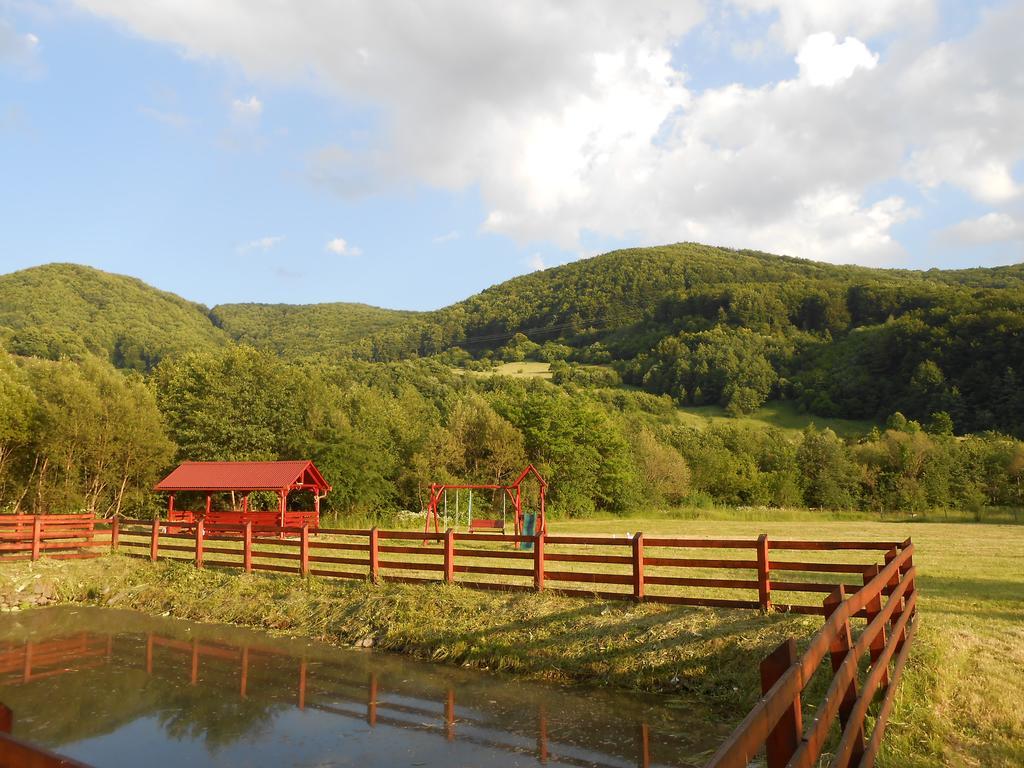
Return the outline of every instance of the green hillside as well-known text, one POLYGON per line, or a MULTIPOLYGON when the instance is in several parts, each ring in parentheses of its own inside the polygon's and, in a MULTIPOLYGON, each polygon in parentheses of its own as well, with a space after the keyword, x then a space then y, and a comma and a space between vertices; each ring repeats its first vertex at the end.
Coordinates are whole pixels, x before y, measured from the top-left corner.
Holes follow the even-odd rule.
MULTIPOLYGON (((161 359, 191 349, 210 349, 232 339, 293 359, 323 356, 336 362, 350 357, 379 363, 439 355, 444 363, 470 367, 506 362, 567 360, 570 365, 603 364, 614 381, 671 397, 684 408, 718 408, 732 416, 751 414, 776 401, 816 418, 879 422, 897 410, 924 423, 939 411, 950 415, 958 433, 994 429, 1024 435, 1024 265, 928 272, 833 265, 762 253, 688 244, 617 251, 509 280, 441 310, 416 313, 353 304, 287 305, 235 304, 208 310, 132 279, 71 265, 50 265, 0 277, 0 342, 17 354, 49 358, 99 352, 121 368, 148 369, 161 359)), ((590 387, 615 383, 568 371, 555 380, 590 387)))
POLYGON ((321 354, 335 354, 339 345, 350 344, 366 337, 398 326, 419 313, 385 309, 357 303, 328 303, 311 305, 257 304, 221 304, 213 309, 211 315, 214 321, 236 341, 272 351, 289 358, 321 354))
POLYGON ((786 399, 818 417, 879 420, 898 409, 922 421, 939 411, 950 413, 958 429, 972 431, 988 429, 1024 431, 1024 390, 1017 381, 1024 372, 1024 265, 984 269, 921 272, 844 266, 694 244, 678 245, 618 251, 507 281, 461 302, 352 345, 353 354, 380 361, 434 355, 460 346, 469 356, 542 360, 566 346, 570 362, 613 364, 625 383, 672 396, 682 406, 721 406, 734 415, 752 412, 770 400, 786 399))
POLYGON ((226 334, 211 323, 206 308, 176 295, 158 290, 135 278, 106 273, 89 267, 72 264, 49 264, 0 276, 0 343, 16 354, 50 359, 75 358, 89 353, 108 358, 118 367, 147 370, 164 358, 190 350, 215 348, 228 342, 226 334))

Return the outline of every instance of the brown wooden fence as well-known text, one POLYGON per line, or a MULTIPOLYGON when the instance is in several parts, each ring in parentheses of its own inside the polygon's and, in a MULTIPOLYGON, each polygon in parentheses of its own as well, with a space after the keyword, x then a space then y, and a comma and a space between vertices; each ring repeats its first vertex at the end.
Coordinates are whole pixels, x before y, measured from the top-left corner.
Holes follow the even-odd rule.
POLYGON ((900 548, 887 551, 883 568, 876 565, 864 571, 864 586, 850 595, 840 586, 822 603, 826 621, 803 654, 798 656, 794 639, 783 643, 761 663, 763 697, 708 763, 706 768, 746 768, 759 753, 765 753, 768 768, 817 766, 830 743, 834 725, 838 722, 838 739, 831 751, 829 765, 839 768, 872 766, 878 753, 918 621, 913 544, 908 539, 900 548), (826 694, 814 709, 814 717, 809 726, 803 725, 804 691, 828 655, 831 674, 826 694), (867 624, 854 638, 852 619, 863 616, 867 624), (867 733, 868 713, 874 714, 873 728, 867 733), (861 666, 864 658, 869 660, 862 675, 861 666))
POLYGON ((108 548, 148 560, 176 560, 207 566, 377 582, 456 583, 467 588, 528 591, 547 590, 563 595, 699 606, 789 611, 824 616, 824 626, 799 657, 793 639, 783 644, 761 664, 763 698, 711 760, 707 768, 744 768, 763 751, 769 768, 817 765, 832 737, 837 738, 831 766, 873 766, 917 623, 912 542, 774 540, 763 534, 756 539, 707 539, 649 536, 521 536, 474 533, 344 529, 278 528, 246 524, 236 525, 130 520, 17 519, 0 517, 0 560, 50 557, 91 557, 108 548), (831 670, 826 693, 808 728, 803 725, 805 691, 827 655, 831 670), (854 639, 853 619, 867 622, 854 639), (822 603, 806 601, 813 594, 827 594, 822 603), (869 711, 873 716, 873 730, 866 734, 869 711), (838 737, 831 733, 838 720, 838 737))
POLYGON ((65 516, 0 517, 0 560, 51 557, 91 557, 109 549, 152 560, 186 560, 196 565, 368 581, 456 583, 468 588, 528 591, 545 590, 564 595, 697 606, 773 610, 823 615, 829 612, 812 596, 832 593, 839 585, 853 593, 862 587, 860 576, 888 550, 902 551, 907 542, 774 540, 763 534, 756 539, 711 539, 650 536, 577 536, 563 535, 523 536, 482 533, 399 531, 391 530, 261 526, 254 524, 167 523, 161 520, 83 520, 65 516))

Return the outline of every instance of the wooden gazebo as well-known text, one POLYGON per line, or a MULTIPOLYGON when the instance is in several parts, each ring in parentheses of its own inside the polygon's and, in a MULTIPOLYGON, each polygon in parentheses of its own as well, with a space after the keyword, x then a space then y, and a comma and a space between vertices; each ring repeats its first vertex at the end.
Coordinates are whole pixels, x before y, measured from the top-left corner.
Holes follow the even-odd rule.
POLYGON ((258 525, 289 527, 309 526, 315 528, 319 526, 320 499, 332 489, 311 460, 296 461, 184 462, 156 485, 153 490, 168 493, 168 521, 192 523, 200 517, 209 523, 239 524, 250 521, 258 525), (175 495, 178 491, 205 494, 205 510, 183 510, 175 508, 175 495), (251 510, 249 506, 249 494, 255 491, 266 491, 278 494, 277 510, 251 510), (291 511, 287 509, 288 495, 294 491, 307 491, 313 494, 313 511, 291 511), (240 509, 213 510, 213 493, 230 493, 241 497, 240 509))

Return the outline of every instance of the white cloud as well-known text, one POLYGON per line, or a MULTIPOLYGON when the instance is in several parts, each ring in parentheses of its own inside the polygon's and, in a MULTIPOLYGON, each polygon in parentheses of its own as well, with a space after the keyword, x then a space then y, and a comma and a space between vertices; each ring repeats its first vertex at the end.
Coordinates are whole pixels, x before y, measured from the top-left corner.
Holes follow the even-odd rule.
POLYGON ((832 87, 852 76, 857 69, 874 69, 878 62, 878 55, 873 53, 858 39, 848 36, 842 43, 838 43, 834 34, 830 32, 812 34, 802 44, 796 57, 796 61, 800 69, 800 78, 805 80, 812 86, 832 87))
POLYGON ((460 239, 461 233, 457 230, 453 230, 444 234, 436 236, 431 241, 436 244, 441 244, 460 239))
POLYGON ((358 247, 352 245, 342 238, 338 237, 328 241, 325 247, 326 250, 336 255, 352 256, 355 257, 362 255, 362 250, 358 247))
POLYGON ((262 114, 263 108, 262 102, 256 96, 251 96, 247 99, 234 99, 231 105, 233 114, 237 117, 245 119, 252 119, 257 118, 262 114))
POLYGON ((1024 241, 1024 221, 1016 219, 1006 212, 990 212, 978 218, 964 220, 948 228, 940 233, 940 240, 948 244, 962 246, 973 246, 1016 241, 1024 241))
POLYGON ((703 18, 698 0, 653 0, 644 4, 607 0, 526 0, 516 3, 482 3, 477 0, 423 0, 413 12, 400 0, 340 4, 319 0, 301 3, 206 3, 165 0, 141 5, 110 0, 78 0, 83 6, 124 23, 143 36, 177 45, 188 55, 237 61, 251 78, 312 84, 334 98, 371 107, 382 120, 368 149, 350 149, 343 138, 309 156, 309 177, 339 195, 354 196, 422 184, 453 190, 478 189, 486 210, 483 228, 525 241, 552 241, 567 249, 579 249, 581 233, 651 243, 693 239, 778 250, 809 258, 886 264, 904 257, 892 229, 914 213, 898 195, 878 201, 867 192, 897 180, 926 190, 947 186, 1000 206, 1022 195, 1014 170, 1024 159, 1024 57, 1019 56, 1019 30, 1024 27, 1024 2, 982 12, 978 28, 958 40, 929 45, 921 32, 934 17, 933 0, 861 0, 855 4, 812 0, 728 0, 742 10, 773 13, 775 39, 793 55, 801 75, 759 87, 731 85, 694 91, 684 72, 686 50, 676 46, 703 18))
POLYGON ((533 253, 529 258, 527 264, 532 271, 537 271, 545 269, 546 266, 542 254, 538 253, 533 253))
POLYGON ((0 64, 9 64, 22 69, 33 70, 36 64, 36 57, 40 44, 39 37, 32 33, 21 33, 16 30, 13 25, 4 19, 0 19, 0 64))
POLYGON ((246 242, 240 245, 236 250, 240 253, 247 253, 253 251, 268 251, 278 245, 285 239, 284 236, 266 236, 246 242))

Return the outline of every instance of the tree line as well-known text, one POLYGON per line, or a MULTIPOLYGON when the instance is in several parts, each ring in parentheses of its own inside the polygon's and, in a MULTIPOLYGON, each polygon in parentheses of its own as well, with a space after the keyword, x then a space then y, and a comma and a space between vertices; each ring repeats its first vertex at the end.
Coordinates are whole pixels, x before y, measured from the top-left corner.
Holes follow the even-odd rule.
MULTIPOLYGON (((987 506, 1023 507, 1024 442, 994 431, 957 438, 951 413, 937 410, 922 422, 895 413, 883 426, 853 441, 813 426, 800 433, 736 422, 721 422, 698 428, 681 423, 673 393, 658 395, 570 374, 568 365, 554 381, 468 374, 434 359, 382 363, 322 360, 284 361, 272 353, 238 344, 166 358, 147 375, 116 370, 107 359, 86 355, 76 360, 49 361, 0 353, 0 510, 7 512, 74 512, 151 514, 163 504, 149 489, 178 460, 262 460, 312 458, 334 487, 323 508, 343 515, 386 516, 399 509, 421 510, 430 481, 508 482, 528 461, 535 463, 551 484, 550 506, 555 515, 580 516, 697 504, 797 506, 901 513, 948 507, 980 515, 987 506)), ((482 512, 498 501, 481 494, 474 502, 482 512)))

